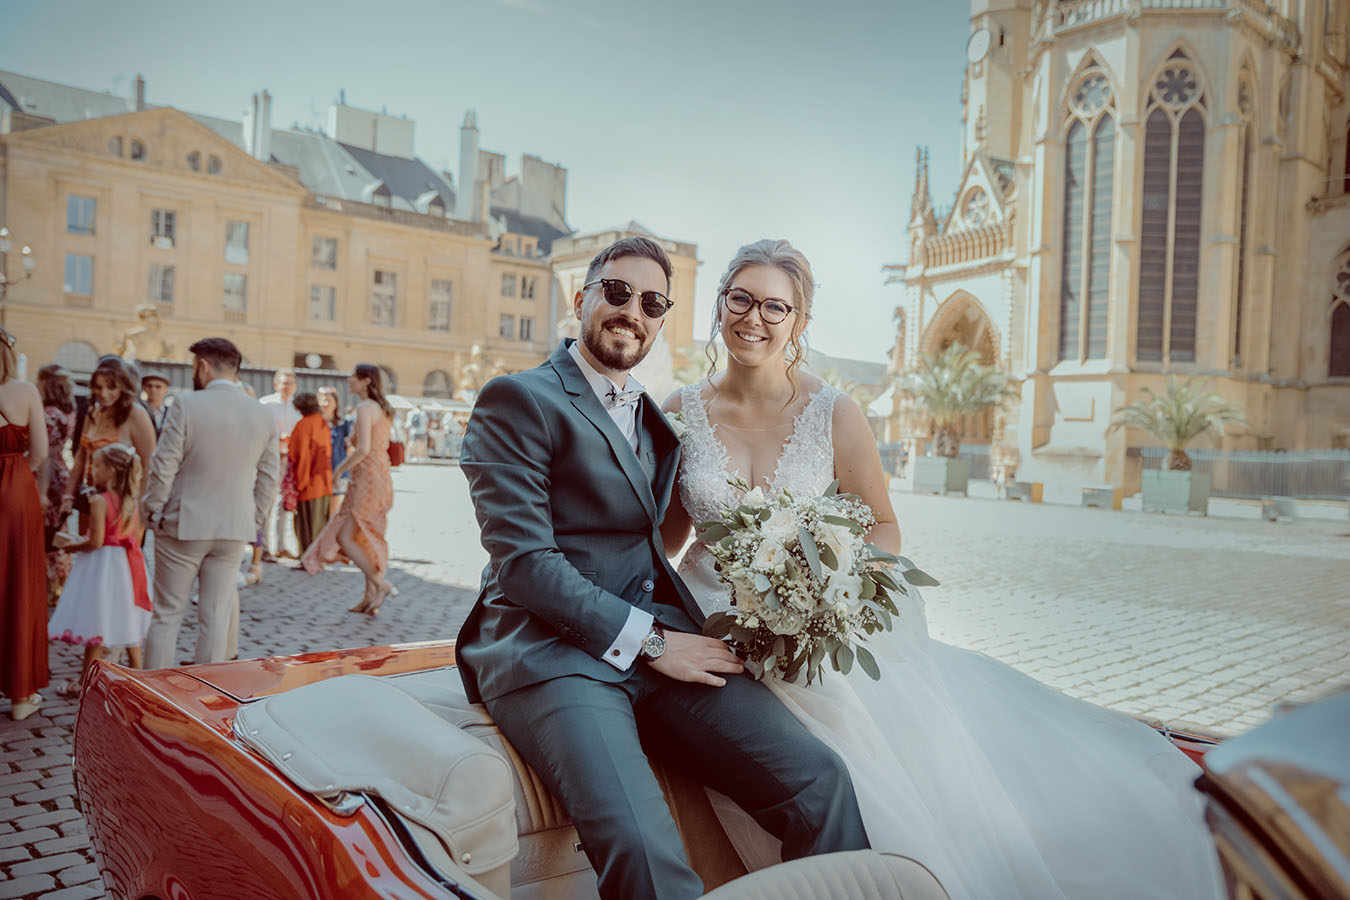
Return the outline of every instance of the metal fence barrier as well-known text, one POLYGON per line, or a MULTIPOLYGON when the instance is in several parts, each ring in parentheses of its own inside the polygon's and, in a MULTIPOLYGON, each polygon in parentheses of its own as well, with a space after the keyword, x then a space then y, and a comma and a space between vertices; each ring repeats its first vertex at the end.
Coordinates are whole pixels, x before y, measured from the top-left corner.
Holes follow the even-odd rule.
MULTIPOLYGON (((958 451, 958 458, 969 459, 971 463, 971 478, 988 480, 991 476, 990 451, 989 445, 962 444, 958 451)), ((908 462, 904 455, 904 445, 900 443, 879 443, 878 447, 881 457, 883 470, 897 477, 903 474, 905 466, 908 462)), ((931 453, 931 445, 925 451, 931 453)))
MULTIPOLYGON (((1273 496, 1307 499, 1342 500, 1350 499, 1350 450, 1253 451, 1188 450, 1194 472, 1210 475, 1213 496, 1256 499, 1273 496)), ((1138 453, 1144 469, 1161 469, 1168 452, 1165 447, 1131 448, 1131 454, 1138 453)))

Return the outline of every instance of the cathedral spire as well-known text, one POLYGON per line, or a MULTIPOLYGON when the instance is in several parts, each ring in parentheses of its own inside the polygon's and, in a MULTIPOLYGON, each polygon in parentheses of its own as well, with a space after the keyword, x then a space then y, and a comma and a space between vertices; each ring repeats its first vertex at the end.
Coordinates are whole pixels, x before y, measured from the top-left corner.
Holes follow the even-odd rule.
POLYGON ((911 227, 921 227, 925 233, 936 233, 937 225, 929 189, 929 153, 926 147, 917 147, 916 152, 915 186, 911 204, 911 227))

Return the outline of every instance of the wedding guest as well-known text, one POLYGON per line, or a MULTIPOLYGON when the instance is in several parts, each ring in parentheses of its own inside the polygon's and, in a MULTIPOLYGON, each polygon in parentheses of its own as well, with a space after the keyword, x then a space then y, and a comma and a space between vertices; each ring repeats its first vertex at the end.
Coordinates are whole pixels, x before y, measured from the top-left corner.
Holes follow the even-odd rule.
POLYGON ((342 414, 336 389, 329 386, 319 388, 318 395, 321 414, 329 428, 332 457, 332 467, 334 471, 333 486, 333 495, 331 499, 329 515, 336 515, 346 491, 349 476, 344 474, 341 478, 336 476, 336 471, 348 455, 354 420, 342 414))
POLYGON ((385 579, 388 564, 387 517, 394 500, 388 448, 393 411, 382 390, 381 371, 376 365, 360 364, 348 379, 350 393, 358 399, 355 419, 356 445, 336 471, 337 478, 350 471, 351 479, 345 501, 302 557, 302 567, 312 575, 343 554, 362 571, 366 580, 362 600, 349 610, 375 616, 386 597, 397 596, 397 589, 385 579))
MULTIPOLYGON (((274 392, 258 399, 271 413, 280 441, 280 456, 282 469, 284 473, 290 434, 301 417, 292 404, 297 388, 296 376, 292 369, 282 368, 275 373, 273 382, 274 392)), ((293 533, 293 513, 284 509, 279 492, 269 511, 266 529, 267 549, 263 558, 268 561, 278 558, 297 558, 298 554, 290 549, 290 537, 293 533)))
POLYGON ((71 381, 62 367, 56 364, 50 364, 39 369, 37 385, 42 398, 48 446, 47 459, 39 478, 39 489, 44 505, 44 532, 46 551, 46 567, 49 604, 55 604, 71 568, 71 556, 67 550, 53 546, 53 538, 64 522, 68 510, 64 507, 65 488, 70 474, 65 457, 65 448, 73 433, 74 407, 71 381))
POLYGON ((135 447, 144 471, 149 465, 156 441, 153 424, 149 413, 139 402, 135 384, 125 364, 113 356, 100 363, 90 378, 91 409, 85 418, 72 470, 64 492, 68 509, 81 485, 87 483, 88 471, 93 452, 103 446, 114 443, 130 444, 135 447))
POLYGON ((0 691, 11 700, 11 717, 17 722, 35 713, 44 698, 37 692, 48 684, 47 648, 44 634, 47 608, 44 568, 43 511, 35 474, 43 468, 48 451, 42 397, 33 385, 18 379, 18 366, 14 352, 15 336, 0 326, 0 499, 0 633, 0 691))
POLYGON ((301 554, 305 552, 327 523, 332 492, 331 433, 321 414, 317 396, 311 392, 296 394, 294 405, 302 417, 292 431, 288 453, 294 472, 297 494, 297 506, 295 512, 295 528, 301 554))
POLYGON ((80 680, 69 680, 56 690, 63 697, 78 697, 80 683, 94 660, 108 656, 111 649, 126 648, 131 668, 142 667, 141 645, 152 617, 147 573, 140 545, 142 529, 138 508, 142 474, 139 457, 129 445, 113 443, 94 452, 90 468, 90 486, 81 498, 80 535, 71 536, 65 547, 77 557, 56 609, 48 625, 48 638, 82 646, 84 654, 80 680))
POLYGON ((276 430, 270 413, 236 387, 241 356, 236 346, 225 338, 207 338, 192 344, 194 391, 180 396, 172 406, 164 426, 163 439, 152 460, 142 505, 147 525, 155 530, 154 608, 144 650, 147 668, 162 668, 173 664, 178 633, 194 582, 198 582, 199 635, 193 660, 199 664, 227 659, 237 638, 238 604, 236 577, 241 551, 260 528, 279 483, 280 459, 276 430))
POLYGON ((147 410, 150 414, 157 440, 162 432, 164 420, 167 414, 169 404, 168 399, 170 384, 167 378, 161 374, 152 372, 145 375, 141 378, 141 386, 147 410))
POLYGON ((408 454, 410 460, 424 460, 427 456, 429 432, 428 421, 428 414, 420 408, 415 408, 409 413, 407 425, 409 441, 408 454))

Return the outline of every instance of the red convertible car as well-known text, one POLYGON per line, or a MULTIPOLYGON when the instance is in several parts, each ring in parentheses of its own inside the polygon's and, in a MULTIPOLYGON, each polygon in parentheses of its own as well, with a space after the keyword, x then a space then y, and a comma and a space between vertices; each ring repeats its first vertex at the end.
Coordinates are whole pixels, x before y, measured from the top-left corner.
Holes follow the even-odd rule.
MULTIPOLYGON (((435 898, 566 900, 595 897, 595 876, 565 813, 508 745, 481 706, 466 702, 454 664, 453 642, 428 642, 148 671, 97 664, 87 677, 76 726, 74 764, 78 794, 107 888, 116 900, 235 900, 241 898, 435 898)), ((814 857, 747 874, 700 787, 669 770, 657 770, 692 863, 717 900, 757 897, 853 898, 865 896, 940 900, 948 895, 919 861, 871 851, 814 857)), ((1170 734, 1178 747, 1199 762, 1213 743, 1202 737, 1170 734)), ((1201 782, 1221 792, 1225 779, 1210 772, 1201 782)), ((1227 849, 1237 855, 1240 841, 1230 834, 1227 849)))

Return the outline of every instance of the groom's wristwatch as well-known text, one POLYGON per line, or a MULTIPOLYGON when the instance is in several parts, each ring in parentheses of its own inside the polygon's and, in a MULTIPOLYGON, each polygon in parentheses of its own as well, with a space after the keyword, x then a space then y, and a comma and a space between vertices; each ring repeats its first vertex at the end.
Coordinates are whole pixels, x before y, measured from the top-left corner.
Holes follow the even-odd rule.
POLYGON ((662 628, 659 624, 653 623, 652 629, 644 639, 638 653, 650 661, 658 659, 665 652, 666 642, 662 628))

